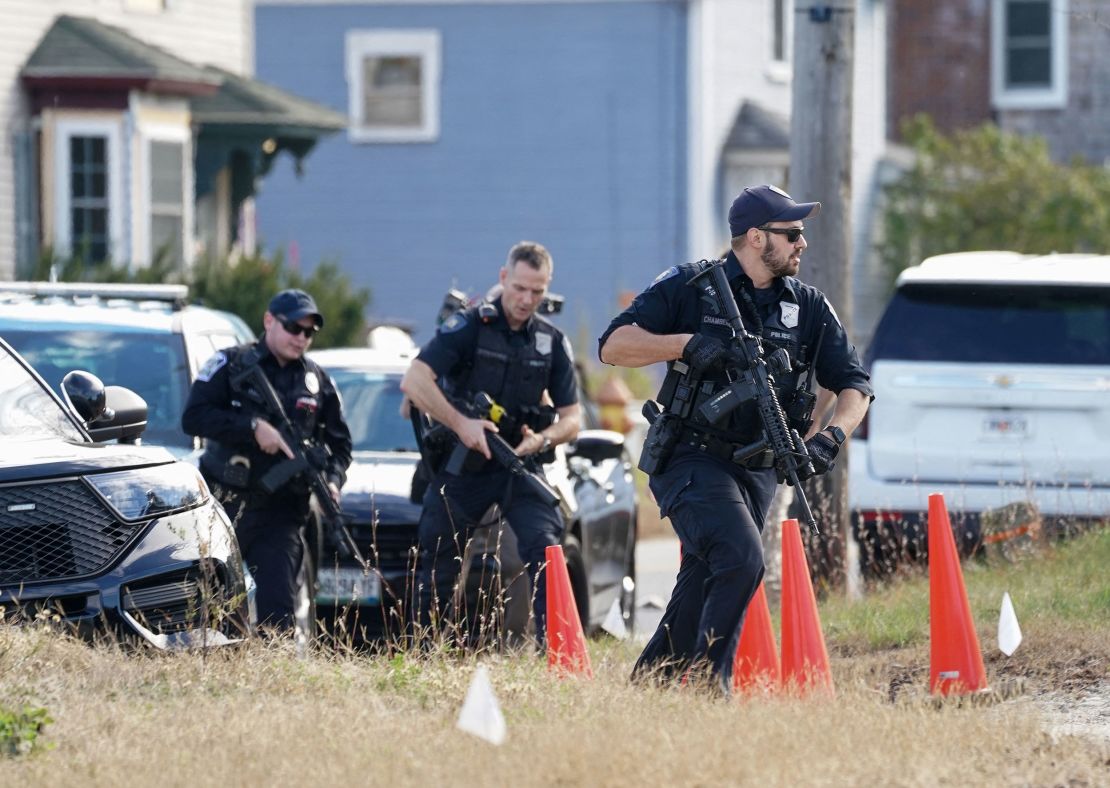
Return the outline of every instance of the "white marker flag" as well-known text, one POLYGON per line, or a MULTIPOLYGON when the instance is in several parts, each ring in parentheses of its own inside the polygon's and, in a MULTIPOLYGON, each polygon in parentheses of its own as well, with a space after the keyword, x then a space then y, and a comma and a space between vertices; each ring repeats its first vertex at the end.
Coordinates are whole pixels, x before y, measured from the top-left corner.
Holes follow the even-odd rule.
POLYGON ((998 641, 1000 650, 1008 657, 1016 651, 1022 640, 1022 634, 1009 593, 1004 591, 1001 608, 998 632, 998 641))
POLYGON ((618 599, 613 601, 605 619, 602 624, 602 629, 617 638, 622 640, 627 638, 628 634, 623 615, 618 599))
POLYGON ((495 745, 501 745, 506 739, 506 724, 495 695, 485 665, 478 665, 459 714, 456 727, 461 730, 483 739, 495 745))

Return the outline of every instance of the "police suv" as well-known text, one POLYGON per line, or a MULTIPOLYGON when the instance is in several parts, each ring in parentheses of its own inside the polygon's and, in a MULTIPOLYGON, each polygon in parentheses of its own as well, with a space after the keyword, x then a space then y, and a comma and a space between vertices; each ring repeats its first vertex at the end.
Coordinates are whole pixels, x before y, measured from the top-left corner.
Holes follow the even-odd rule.
POLYGON ((184 285, 143 285, 83 283, 0 282, 0 335, 33 365, 54 392, 59 392, 63 376, 74 368, 88 371, 105 381, 131 388, 146 401, 149 414, 144 441, 165 447, 178 456, 188 456, 199 448, 199 441, 181 431, 180 418, 195 373, 216 350, 254 340, 253 331, 236 315, 186 303, 187 289, 184 285))
POLYGON ((1037 256, 998 251, 938 255, 902 272, 873 338, 867 357, 876 399, 851 443, 850 498, 855 528, 867 563, 880 570, 899 560, 898 553, 923 554, 928 494, 942 492, 965 551, 977 546, 981 513, 1021 501, 1033 501, 1047 520, 1105 518, 1110 512, 1110 256, 1060 255, 1037 256))

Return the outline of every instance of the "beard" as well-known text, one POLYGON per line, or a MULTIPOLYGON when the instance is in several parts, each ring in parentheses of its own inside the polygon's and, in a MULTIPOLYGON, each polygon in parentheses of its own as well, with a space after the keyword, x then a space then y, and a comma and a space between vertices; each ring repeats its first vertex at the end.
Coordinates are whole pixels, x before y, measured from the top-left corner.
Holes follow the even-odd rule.
POLYGON ((774 278, 780 278, 784 276, 792 276, 798 273, 800 265, 800 257, 793 257, 793 251, 784 255, 773 250, 769 243, 761 254, 761 261, 774 278))

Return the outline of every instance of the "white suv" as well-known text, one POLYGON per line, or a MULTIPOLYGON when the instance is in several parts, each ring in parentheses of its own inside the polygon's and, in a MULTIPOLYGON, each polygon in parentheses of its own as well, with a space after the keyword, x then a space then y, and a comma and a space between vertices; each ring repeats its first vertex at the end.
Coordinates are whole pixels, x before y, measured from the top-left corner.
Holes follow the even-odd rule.
POLYGON ((854 525, 868 565, 881 570, 903 558, 922 555, 928 494, 942 492, 965 549, 974 548, 979 536, 979 513, 1017 501, 1032 499, 1047 518, 1106 518, 1110 513, 1110 256, 1070 255, 1035 256, 995 251, 939 255, 902 272, 867 353, 876 399, 851 444, 850 497, 854 525))

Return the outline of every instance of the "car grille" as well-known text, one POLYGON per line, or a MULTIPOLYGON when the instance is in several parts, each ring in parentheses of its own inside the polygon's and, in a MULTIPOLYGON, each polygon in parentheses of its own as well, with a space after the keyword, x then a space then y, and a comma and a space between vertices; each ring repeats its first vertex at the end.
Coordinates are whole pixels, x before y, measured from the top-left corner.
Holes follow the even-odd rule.
POLYGON ((415 565, 418 540, 417 526, 393 526, 372 528, 369 524, 354 523, 351 527, 353 536, 360 549, 371 563, 383 570, 392 569, 405 570, 415 565))
POLYGON ((127 524, 119 522, 95 494, 80 480, 29 485, 0 487, 0 586, 72 578, 93 574, 107 567, 142 527, 143 523, 127 524))

